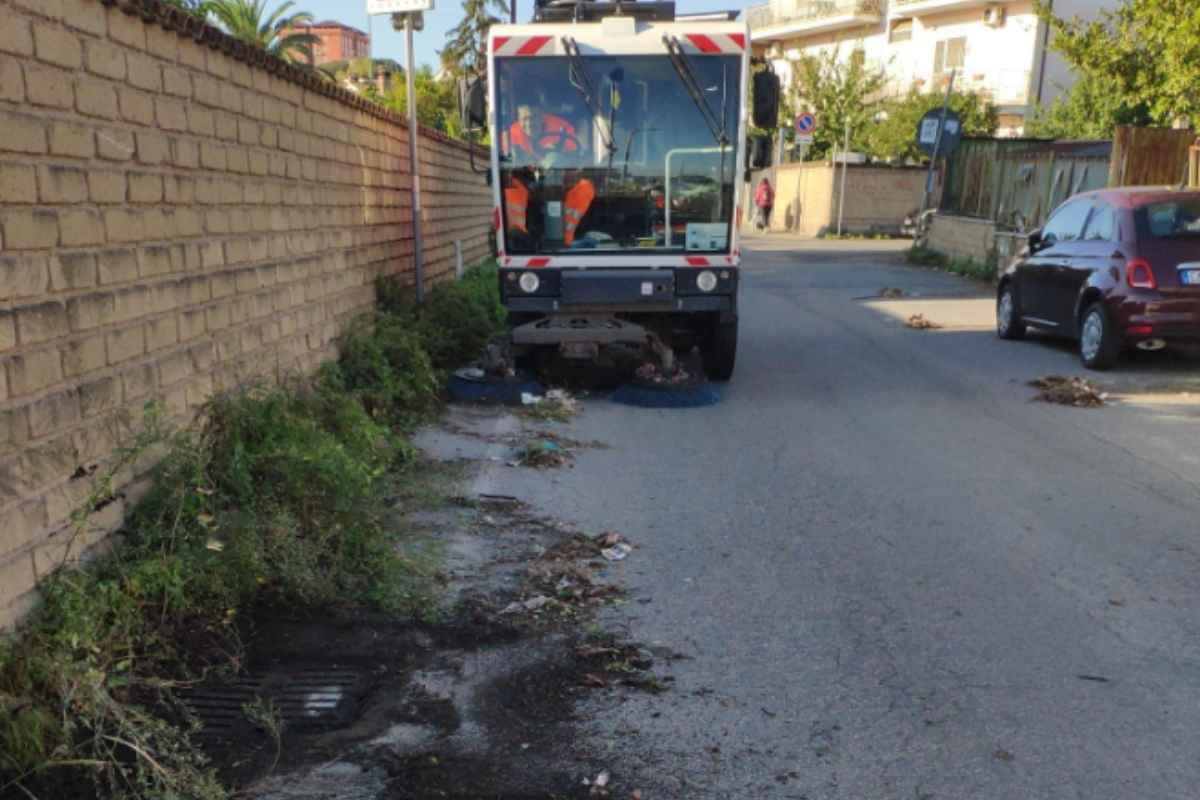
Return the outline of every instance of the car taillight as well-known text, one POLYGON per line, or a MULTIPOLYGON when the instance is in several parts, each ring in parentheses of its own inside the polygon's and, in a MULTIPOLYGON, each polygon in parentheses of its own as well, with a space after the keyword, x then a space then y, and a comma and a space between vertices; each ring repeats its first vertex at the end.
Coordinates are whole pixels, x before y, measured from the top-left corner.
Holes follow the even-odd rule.
POLYGON ((1157 282, 1149 262, 1139 258, 1128 261, 1126 265, 1126 279, 1129 286, 1136 289, 1157 289, 1157 282))

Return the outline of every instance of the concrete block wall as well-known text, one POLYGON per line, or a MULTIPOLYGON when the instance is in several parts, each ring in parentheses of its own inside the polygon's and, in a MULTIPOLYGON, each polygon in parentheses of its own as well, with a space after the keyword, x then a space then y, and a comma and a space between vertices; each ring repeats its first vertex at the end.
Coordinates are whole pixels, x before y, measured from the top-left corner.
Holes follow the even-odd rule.
POLYGON ((989 220, 943 214, 933 215, 926 247, 952 259, 970 259, 983 264, 991 263, 996 245, 994 240, 995 224, 989 220))
MULTIPOLYGON (((754 191, 764 174, 769 178, 777 191, 771 221, 771 231, 793 233, 805 236, 817 236, 836 230, 841 183, 841 167, 827 162, 807 162, 784 165, 754 174, 744 194, 743 221, 745 230, 753 231, 754 191)), ((842 230, 847 233, 898 233, 905 216, 919 208, 926 173, 922 169, 856 165, 850 165, 846 178, 846 197, 842 230)))
MULTIPOLYGON (((138 419, 147 400, 159 400, 175 415, 191 415, 215 391, 312 367, 334 354, 334 339, 348 320, 373 306, 375 277, 393 272, 412 280, 412 241, 407 132, 399 117, 288 65, 247 48, 155 0, 0 0, 0 625, 10 624, 31 606, 35 581, 63 559, 69 514, 89 492, 88 473, 111 458, 127 419, 138 419)), ((430 282, 454 273, 455 240, 462 242, 467 262, 486 256, 492 201, 482 179, 469 170, 465 146, 425 130, 419 138, 427 270, 430 282)), ((120 501, 96 515, 98 533, 73 548, 97 543, 122 517, 120 501)))

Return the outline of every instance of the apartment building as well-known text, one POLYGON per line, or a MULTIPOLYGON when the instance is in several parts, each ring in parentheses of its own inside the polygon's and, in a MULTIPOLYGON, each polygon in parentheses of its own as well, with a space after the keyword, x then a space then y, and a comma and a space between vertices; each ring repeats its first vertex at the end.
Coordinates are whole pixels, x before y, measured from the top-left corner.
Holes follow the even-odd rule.
MULTIPOLYGON (((956 72, 955 88, 979 91, 998 106, 1000 135, 1018 136, 1038 106, 1051 102, 1074 81, 1066 63, 1048 48, 1050 31, 1035 14, 1033 0, 772 0, 766 4, 748 7, 745 12, 756 53, 770 58, 787 86, 791 80, 792 63, 803 55, 835 50, 845 59, 859 51, 867 62, 884 68, 888 76, 888 92, 899 95, 914 87, 921 91, 944 90, 952 70, 956 72)), ((1094 18, 1101 9, 1115 7, 1119 0, 1054 0, 1054 12, 1062 17, 1094 18)))
POLYGON ((318 39, 313 46, 313 63, 317 66, 330 62, 345 61, 370 57, 370 37, 365 32, 333 20, 328 20, 309 25, 299 26, 295 31, 312 34, 318 39))

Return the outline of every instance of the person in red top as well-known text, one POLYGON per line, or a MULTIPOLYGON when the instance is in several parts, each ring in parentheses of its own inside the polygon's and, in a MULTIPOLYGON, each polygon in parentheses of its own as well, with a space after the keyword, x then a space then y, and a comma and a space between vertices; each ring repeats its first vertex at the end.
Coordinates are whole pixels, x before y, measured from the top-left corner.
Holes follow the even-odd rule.
MULTIPOLYGON (((574 126, 567 120, 554 114, 537 110, 527 104, 517 108, 517 119, 508 129, 507 151, 510 155, 523 154, 528 161, 542 162, 554 153, 577 153, 581 146, 574 126)), ((585 177, 580 177, 565 194, 561 207, 563 216, 563 243, 569 247, 575 242, 577 230, 595 197, 595 185, 585 177)), ((532 197, 528 181, 512 173, 503 191, 510 235, 528 236, 528 207, 532 197)))
POLYGON ((774 201, 774 191, 768 179, 763 177, 755 192, 755 203, 758 210, 755 222, 756 229, 760 231, 769 229, 769 220, 774 201))

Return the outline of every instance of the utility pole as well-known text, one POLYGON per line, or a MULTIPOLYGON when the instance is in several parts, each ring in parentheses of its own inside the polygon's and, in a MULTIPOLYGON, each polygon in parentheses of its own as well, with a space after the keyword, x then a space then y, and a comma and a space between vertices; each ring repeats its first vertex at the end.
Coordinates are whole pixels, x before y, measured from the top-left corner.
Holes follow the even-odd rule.
POLYGON ((918 230, 922 224, 922 220, 928 207, 930 196, 933 190, 933 181, 937 160, 939 156, 943 133, 945 127, 949 101, 951 96, 957 71, 955 68, 951 72, 941 112, 937 134, 935 139, 921 205, 917 220, 918 230))
POLYGON ((848 168, 848 157, 850 134, 851 127, 849 114, 846 114, 845 123, 844 145, 842 153, 843 164, 839 197, 839 204, 837 230, 838 237, 842 235, 844 206, 847 172, 848 168))

